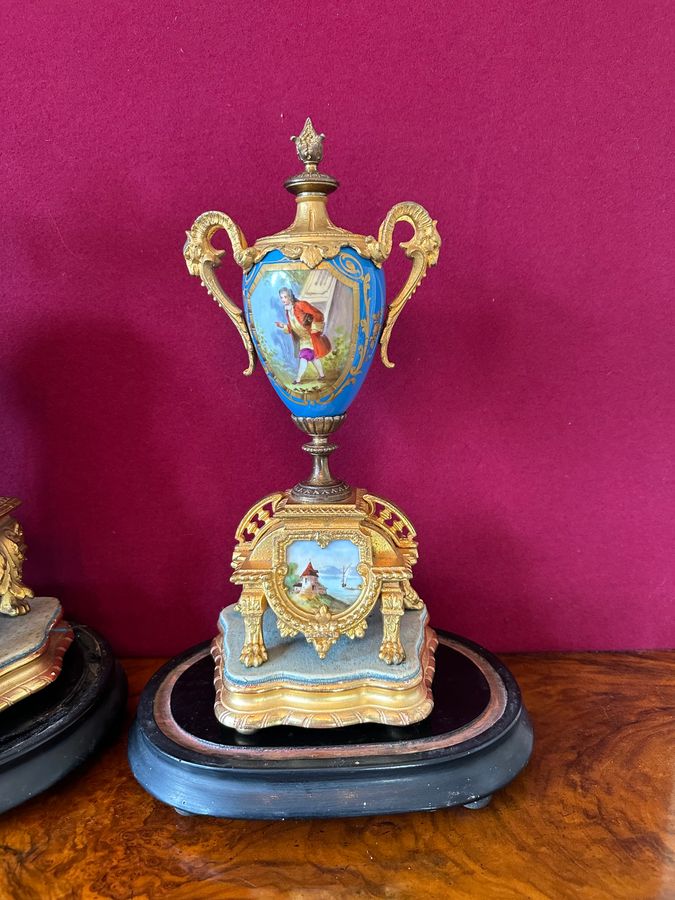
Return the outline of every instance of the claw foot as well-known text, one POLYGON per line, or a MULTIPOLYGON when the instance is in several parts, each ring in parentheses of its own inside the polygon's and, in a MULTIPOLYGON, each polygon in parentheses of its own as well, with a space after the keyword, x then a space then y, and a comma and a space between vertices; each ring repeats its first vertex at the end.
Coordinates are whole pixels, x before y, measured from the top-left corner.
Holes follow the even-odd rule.
POLYGON ((246 643, 243 648, 240 656, 240 660, 245 667, 258 667, 267 661, 268 656, 265 645, 256 643, 246 643))
POLYGON ((0 613, 5 615, 14 616, 24 615, 30 611, 30 605, 25 599, 21 599, 6 595, 0 601, 0 613))
POLYGON ((381 646, 379 653, 379 658, 389 665, 402 663, 405 659, 405 652, 400 641, 384 641, 381 646))

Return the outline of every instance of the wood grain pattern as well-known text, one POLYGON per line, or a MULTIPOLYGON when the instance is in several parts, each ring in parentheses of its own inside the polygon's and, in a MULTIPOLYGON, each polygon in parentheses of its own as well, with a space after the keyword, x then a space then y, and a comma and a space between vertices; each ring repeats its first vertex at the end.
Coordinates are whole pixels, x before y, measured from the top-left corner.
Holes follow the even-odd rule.
MULTIPOLYGON (((169 898, 173 900, 200 898, 455 898, 675 898, 675 802, 673 776, 675 762, 675 653, 517 655, 504 658, 518 679, 535 726, 536 743, 532 763, 482 811, 454 810, 365 819, 262 823, 182 817, 144 793, 128 772, 125 739, 43 796, 0 818, 0 898, 39 898, 169 898)), ((132 708, 141 688, 161 661, 127 661, 132 708)))

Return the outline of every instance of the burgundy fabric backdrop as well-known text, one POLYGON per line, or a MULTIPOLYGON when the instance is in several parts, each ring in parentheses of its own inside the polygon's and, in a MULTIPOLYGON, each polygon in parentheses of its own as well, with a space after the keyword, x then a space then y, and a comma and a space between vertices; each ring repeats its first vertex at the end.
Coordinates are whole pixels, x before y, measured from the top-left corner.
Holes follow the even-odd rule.
MULTIPOLYGON (((234 217, 250 241, 290 223, 294 207, 281 182, 298 169, 290 139, 310 113, 327 136, 324 168, 343 182, 329 204, 335 222, 373 234, 393 202, 415 199, 434 213, 444 241, 440 259, 402 315, 391 340, 392 372, 377 361, 341 433, 333 468, 338 474, 400 503, 418 527, 421 554, 414 581, 438 624, 498 649, 639 648, 674 645, 673 384, 671 161, 672 6, 645 2, 340 3, 62 2, 2 4, 2 275, 1 492, 24 498, 21 516, 31 548, 26 577, 40 591, 61 596, 69 615, 102 629, 120 653, 166 654, 212 636, 219 608, 236 599, 228 569, 235 527, 248 506, 268 491, 289 486, 308 470, 299 435, 260 370, 249 380, 240 375, 246 359, 236 330, 185 269, 181 251, 185 230, 204 209, 220 208, 234 217)), ((230 259, 221 270, 226 287, 237 294, 240 278, 230 259)), ((406 267, 398 258, 387 268, 390 285, 401 281, 406 267)))

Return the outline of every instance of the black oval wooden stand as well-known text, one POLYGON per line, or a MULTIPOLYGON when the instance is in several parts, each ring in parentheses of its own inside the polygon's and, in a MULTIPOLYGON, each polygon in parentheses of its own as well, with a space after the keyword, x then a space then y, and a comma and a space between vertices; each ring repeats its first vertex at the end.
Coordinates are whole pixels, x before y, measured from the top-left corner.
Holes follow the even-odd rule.
POLYGON ((62 671, 53 683, 0 713, 0 813, 16 806, 50 787, 93 754, 122 720, 126 699, 126 678, 120 665, 116 662, 108 645, 96 632, 84 626, 73 624, 75 639, 65 654, 62 671))
POLYGON ((513 779, 526 764, 532 751, 533 731, 513 675, 495 656, 466 639, 440 632, 433 689, 435 708, 425 721, 405 728, 366 724, 333 729, 269 728, 245 736, 221 725, 214 716, 213 664, 206 643, 171 660, 154 675, 144 690, 129 741, 129 758, 133 774, 146 790, 181 813, 257 819, 329 817, 395 813, 463 805, 473 809, 487 805, 493 793, 513 779))

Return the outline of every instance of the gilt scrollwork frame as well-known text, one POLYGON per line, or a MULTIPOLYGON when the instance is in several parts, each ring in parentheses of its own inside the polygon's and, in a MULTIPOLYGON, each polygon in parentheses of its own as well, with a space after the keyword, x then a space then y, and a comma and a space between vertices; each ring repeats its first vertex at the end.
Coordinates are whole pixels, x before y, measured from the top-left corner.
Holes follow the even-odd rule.
POLYGON ((381 586, 381 578, 373 569, 372 549, 370 539, 358 529, 326 530, 307 529, 289 532, 285 531, 274 537, 272 555, 272 576, 266 580, 265 591, 267 601, 277 617, 277 624, 281 635, 291 637, 301 632, 315 648, 320 658, 324 658, 332 645, 344 634, 351 638, 363 637, 367 628, 367 618, 377 601, 381 586), (324 604, 314 613, 304 610, 294 603, 288 594, 284 579, 288 572, 287 551, 290 544, 301 540, 317 542, 322 548, 337 540, 347 540, 355 544, 359 551, 359 562, 355 569, 364 581, 359 595, 346 610, 333 614, 324 604))

